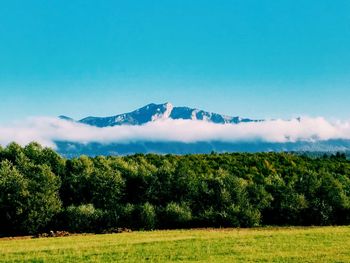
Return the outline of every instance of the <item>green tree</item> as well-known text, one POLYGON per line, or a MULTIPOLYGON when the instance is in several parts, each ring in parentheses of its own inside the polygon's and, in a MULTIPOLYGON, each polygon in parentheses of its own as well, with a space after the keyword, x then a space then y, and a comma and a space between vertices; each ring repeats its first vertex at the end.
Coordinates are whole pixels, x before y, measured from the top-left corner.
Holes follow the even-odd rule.
POLYGON ((95 207, 103 209, 111 210, 115 210, 119 209, 119 205, 123 195, 124 191, 125 184, 120 172, 111 168, 107 159, 103 157, 99 157, 94 160, 94 164, 95 168, 90 177, 90 189, 92 189, 92 201, 95 207))
POLYGON ((0 230, 0 234, 20 233, 24 233, 23 223, 26 218, 26 211, 28 208, 29 203, 30 193, 28 189, 28 181, 9 161, 5 160, 0 163, 0 230))
POLYGON ((169 202, 171 203, 168 203, 164 210, 162 218, 162 226, 166 228, 180 228, 187 227, 191 225, 192 216, 192 212, 190 208, 187 204, 183 203, 179 204, 174 202, 169 202))
POLYGON ((63 202, 64 206, 68 206, 72 204, 77 205, 83 204, 87 204, 92 202, 92 197, 94 189, 91 189, 91 182, 90 184, 91 176, 94 171, 94 166, 93 162, 90 157, 85 156, 81 156, 81 157, 66 161, 66 170, 62 178, 62 186, 60 190, 60 195, 63 202))
POLYGON ((21 172, 8 161, 2 161, 0 165, 0 204, 1 216, 4 221, 5 232, 20 233, 35 233, 41 229, 45 228, 52 218, 60 211, 61 203, 59 199, 58 192, 60 185, 60 181, 58 177, 53 174, 47 165, 34 165, 28 162, 25 167, 21 167, 21 172))

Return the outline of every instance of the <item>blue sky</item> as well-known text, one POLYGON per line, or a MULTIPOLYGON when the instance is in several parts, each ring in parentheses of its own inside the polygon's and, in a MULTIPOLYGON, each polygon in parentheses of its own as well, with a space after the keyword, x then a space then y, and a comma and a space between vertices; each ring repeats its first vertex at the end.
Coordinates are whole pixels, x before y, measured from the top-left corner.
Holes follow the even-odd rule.
POLYGON ((319 116, 338 119, 350 119, 349 103, 350 95, 350 0, 321 1, 309 0, 264 1, 260 0, 200 1, 177 0, 171 1, 88 1, 45 0, 21 1, 2 1, 0 11, 0 122, 32 116, 55 116, 63 114, 78 118, 90 115, 103 116, 129 111, 151 102, 171 102, 176 105, 185 105, 226 114, 257 118, 287 118, 300 115, 319 116))

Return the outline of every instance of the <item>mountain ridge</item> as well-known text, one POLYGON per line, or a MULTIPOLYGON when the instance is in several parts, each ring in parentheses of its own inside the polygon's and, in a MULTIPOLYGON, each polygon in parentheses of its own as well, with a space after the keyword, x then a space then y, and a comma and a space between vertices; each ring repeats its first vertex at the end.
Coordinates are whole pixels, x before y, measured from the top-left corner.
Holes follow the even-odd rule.
MULTIPOLYGON (((179 154, 189 154, 217 152, 264 152, 275 151, 279 152, 283 151, 304 152, 325 152, 350 151, 350 140, 343 139, 317 140, 302 140, 287 142, 270 142, 261 140, 241 141, 227 141, 213 140, 189 142, 174 141, 150 140, 141 140, 117 142, 100 143, 96 142, 80 143, 72 141, 54 141, 57 145, 58 150, 62 155, 70 157, 78 156, 83 154, 91 156, 102 155, 124 155, 138 153, 179 154)), ((76 121, 69 117, 63 115, 58 118, 65 120, 101 128, 106 127, 129 125, 141 125, 159 120, 165 120, 169 119, 174 120, 182 119, 187 120, 196 120, 209 122, 219 124, 237 124, 245 122, 262 122, 266 120, 257 120, 238 117, 240 116, 233 117, 225 115, 188 107, 174 107, 170 102, 160 104, 151 103, 147 105, 130 112, 107 117, 96 117, 90 116, 76 121)), ((301 122, 301 118, 295 118, 294 120, 301 122)))
MULTIPOLYGON (((143 124, 161 119, 170 119, 177 120, 175 119, 195 120, 206 121, 218 124, 237 124, 243 122, 253 122, 264 121, 262 120, 257 120, 246 118, 242 118, 238 116, 234 117, 202 110, 185 106, 175 107, 167 101, 166 103, 160 104, 151 103, 128 113, 124 113, 106 117, 98 117, 90 116, 79 120, 76 122, 98 127, 107 127, 125 125, 143 125, 143 124)), ((62 115, 58 117, 65 120, 75 121, 72 118, 62 115)))

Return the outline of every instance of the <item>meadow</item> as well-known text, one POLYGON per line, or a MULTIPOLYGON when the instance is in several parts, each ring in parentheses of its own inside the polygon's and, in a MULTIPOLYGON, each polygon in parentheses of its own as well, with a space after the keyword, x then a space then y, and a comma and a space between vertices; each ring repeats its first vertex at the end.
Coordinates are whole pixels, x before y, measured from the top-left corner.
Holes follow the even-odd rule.
POLYGON ((0 239, 0 262, 319 262, 350 262, 350 227, 283 227, 275 228, 265 227, 246 229, 202 229, 180 230, 144 231, 130 233, 95 235, 90 234, 56 238, 40 238, 36 239, 28 238, 6 238, 0 239))

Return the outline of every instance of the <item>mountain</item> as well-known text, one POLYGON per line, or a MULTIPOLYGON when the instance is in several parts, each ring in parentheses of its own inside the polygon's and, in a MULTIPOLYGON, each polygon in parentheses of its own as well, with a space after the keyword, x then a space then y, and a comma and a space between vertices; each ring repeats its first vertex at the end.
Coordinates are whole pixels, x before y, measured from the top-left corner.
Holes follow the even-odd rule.
POLYGON ((60 119, 68 121, 75 121, 73 119, 64 115, 60 115, 59 118, 60 119))
POLYGON ((227 152, 247 152, 251 153, 258 152, 295 152, 321 155, 324 153, 328 153, 345 152, 350 153, 350 140, 326 140, 328 141, 309 142, 305 141, 282 143, 276 143, 259 141, 251 142, 234 142, 206 141, 189 143, 179 142, 166 142, 142 141, 123 143, 110 143, 106 144, 102 143, 81 143, 56 141, 59 153, 66 157, 70 158, 82 155, 94 156, 103 155, 107 156, 112 155, 126 155, 138 153, 147 154, 147 153, 168 154, 176 154, 180 155, 187 154, 202 154, 214 152, 220 153, 227 152))
MULTIPOLYGON (((84 118, 78 121, 80 123, 87 124, 92 126, 101 127, 105 127, 121 125, 141 125, 153 121, 161 119, 171 119, 200 120, 206 121, 219 124, 233 123, 236 124, 243 122, 255 122, 261 120, 255 120, 246 118, 234 117, 209 112, 197 109, 186 107, 174 107, 171 103, 157 104, 152 103, 145 106, 134 111, 127 113, 119 114, 114 116, 108 117, 92 117, 92 116, 84 118)), ((61 119, 69 120, 73 120, 66 116, 60 116, 61 119)))
MULTIPOLYGON (((56 141, 57 148, 60 153, 67 157, 75 157, 83 154, 91 156, 102 155, 122 155, 138 153, 180 154, 185 154, 219 152, 264 152, 271 151, 318 152, 325 152, 350 151, 350 140, 344 140, 340 139, 321 141, 317 140, 280 143, 267 142, 259 140, 241 142, 205 141, 201 141, 189 143, 176 141, 133 141, 102 143, 92 142, 81 143, 69 141, 56 141)), ((76 121, 69 117, 63 115, 58 118, 65 120, 98 127, 106 127, 126 125, 142 125, 152 121, 169 119, 200 120, 218 124, 236 124, 244 122, 261 122, 264 120, 256 120, 247 118, 233 117, 187 107, 174 107, 171 103, 157 104, 152 103, 129 113, 124 113, 109 117, 89 117, 76 121)), ((301 119, 297 118, 298 122, 301 119)))

